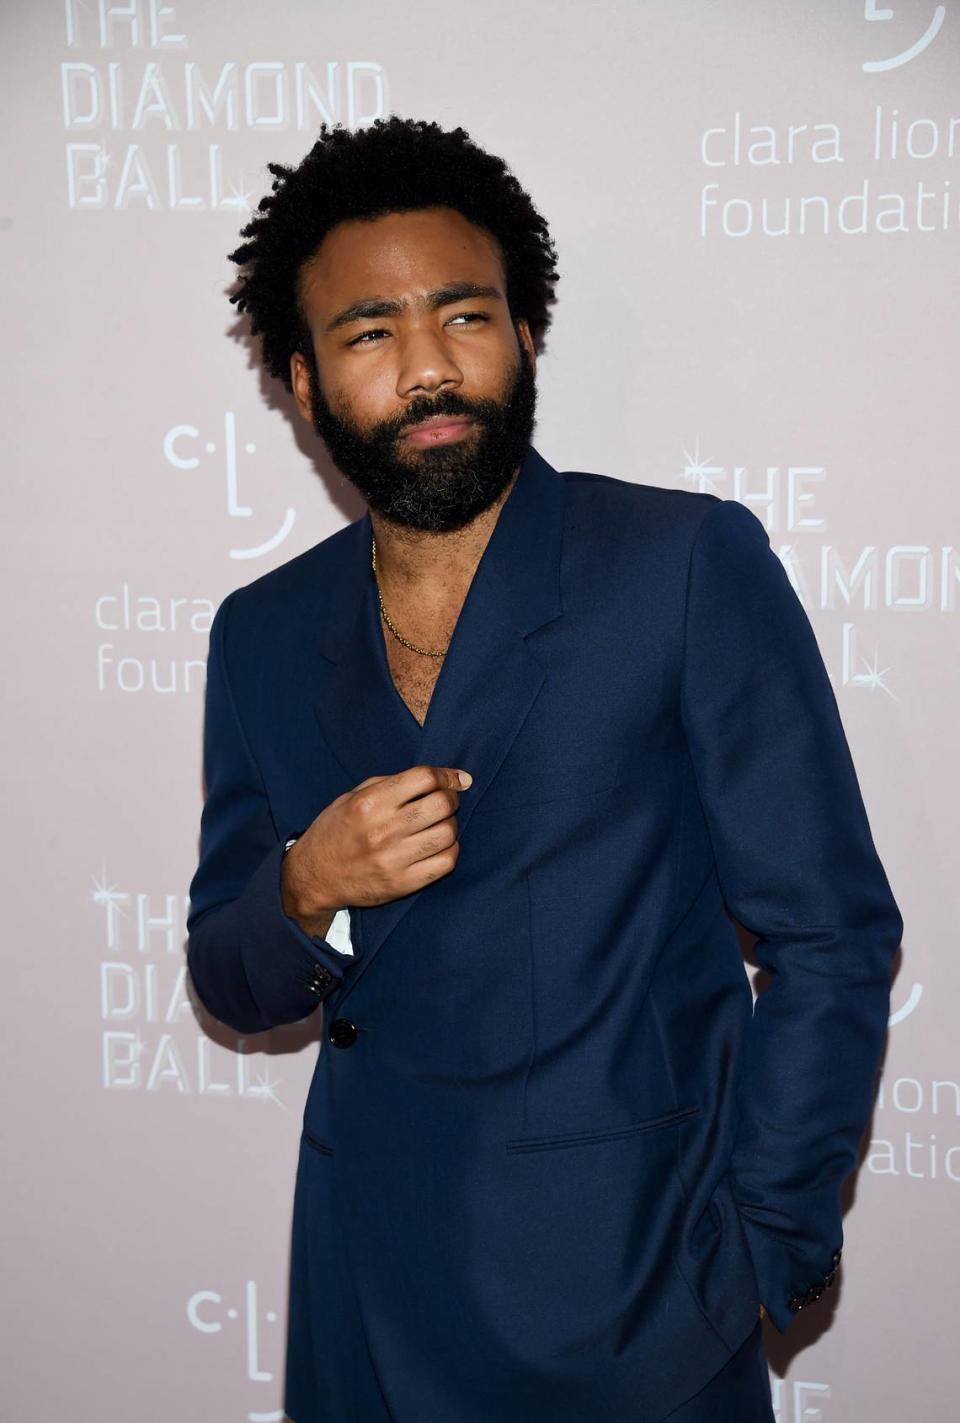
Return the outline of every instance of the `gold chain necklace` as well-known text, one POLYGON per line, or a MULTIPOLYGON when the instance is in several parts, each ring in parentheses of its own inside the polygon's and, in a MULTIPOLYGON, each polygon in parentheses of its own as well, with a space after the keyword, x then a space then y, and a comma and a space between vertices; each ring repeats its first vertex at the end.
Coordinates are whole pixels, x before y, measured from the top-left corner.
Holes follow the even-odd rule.
POLYGON ((411 650, 420 654, 435 657, 444 656, 448 650, 449 646, 441 650, 433 650, 417 647, 405 639, 391 620, 385 608, 380 591, 379 581, 376 575, 376 551, 375 536, 372 540, 372 565, 376 584, 381 615, 391 631, 402 644, 411 650))

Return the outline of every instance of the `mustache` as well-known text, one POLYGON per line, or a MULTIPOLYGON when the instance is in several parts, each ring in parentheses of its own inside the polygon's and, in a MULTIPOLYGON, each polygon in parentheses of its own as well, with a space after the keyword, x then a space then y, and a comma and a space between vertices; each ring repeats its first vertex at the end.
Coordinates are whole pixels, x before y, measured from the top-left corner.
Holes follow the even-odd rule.
POLYGON ((436 416, 445 416, 470 418, 482 425, 498 425, 502 420, 507 406, 516 399, 525 368, 529 369, 529 359, 521 348, 517 363, 509 374, 504 394, 499 398, 480 398, 472 400, 453 391, 444 392, 432 398, 424 397, 412 401, 403 414, 395 419, 381 422, 379 432, 382 438, 389 440, 397 438, 408 428, 436 416))
POLYGON ((383 422, 380 427, 382 434, 388 438, 400 434, 409 427, 417 425, 435 416, 443 416, 471 418, 481 422, 487 417, 483 402, 475 403, 451 392, 429 400, 413 401, 402 416, 392 421, 383 422))

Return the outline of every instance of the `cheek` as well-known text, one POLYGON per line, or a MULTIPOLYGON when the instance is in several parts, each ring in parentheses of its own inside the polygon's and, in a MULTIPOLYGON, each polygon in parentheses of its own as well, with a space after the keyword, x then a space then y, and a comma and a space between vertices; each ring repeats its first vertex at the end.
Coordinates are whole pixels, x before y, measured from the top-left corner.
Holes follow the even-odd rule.
POLYGON ((369 431, 372 425, 384 417, 382 413, 386 402, 378 396, 375 384, 366 381, 358 389, 342 381, 334 384, 327 395, 327 399, 330 410, 337 419, 357 429, 369 431))
POLYGON ((491 347, 483 351, 477 349, 461 353, 462 358, 457 362, 463 379, 461 389, 466 396, 484 398, 503 403, 509 394, 517 375, 517 353, 499 346, 491 347))
POLYGON ((334 384, 335 413, 367 428, 384 420, 396 418, 400 410, 396 389, 396 373, 386 360, 368 360, 363 363, 363 369, 345 377, 342 372, 334 384))
POLYGON ((341 386, 334 386, 327 396, 329 406, 333 413, 339 418, 351 421, 355 420, 360 412, 357 408, 355 395, 341 386))

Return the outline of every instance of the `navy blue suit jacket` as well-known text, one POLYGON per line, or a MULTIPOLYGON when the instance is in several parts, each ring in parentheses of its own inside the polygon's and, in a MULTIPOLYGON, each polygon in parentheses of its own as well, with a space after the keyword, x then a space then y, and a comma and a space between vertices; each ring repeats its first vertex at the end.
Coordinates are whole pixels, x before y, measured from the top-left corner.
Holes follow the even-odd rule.
POLYGON ((296 1421, 392 1419, 397 1423, 605 1423, 660 1419, 714 1376, 755 1325, 761 1299, 780 1332, 834 1280, 842 1235, 839 1187, 854 1165, 885 1037, 892 961, 904 926, 874 845, 836 702, 809 621, 758 518, 737 501, 554 469, 531 447, 476 570, 421 729, 390 680, 370 561, 370 514, 223 600, 211 630, 205 729, 206 802, 190 907, 188 961, 198 997, 215 1017, 247 1034, 304 1018, 322 1002, 323 1037, 304 1112, 294 1207, 286 1407, 296 1421), (350 911, 355 959, 306 934, 282 910, 280 872, 283 843, 359 780, 420 763, 467 768, 475 779, 458 806, 459 860, 451 873, 401 900, 350 911), (755 953, 772 978, 754 1007, 732 916, 759 938, 755 953))

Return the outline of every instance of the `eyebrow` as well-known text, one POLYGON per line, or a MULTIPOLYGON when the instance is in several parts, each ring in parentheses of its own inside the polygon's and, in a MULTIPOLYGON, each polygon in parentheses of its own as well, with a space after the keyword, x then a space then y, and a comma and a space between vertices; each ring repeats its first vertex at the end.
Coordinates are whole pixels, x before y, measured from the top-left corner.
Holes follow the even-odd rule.
MULTIPOLYGON (((325 327, 325 332, 329 333, 343 326, 362 319, 399 315, 410 305, 406 301, 373 297, 359 300, 337 314, 325 327)), ((485 298, 502 300, 502 294, 496 287, 471 281, 458 281, 428 292, 424 300, 429 310, 436 310, 443 306, 468 299, 485 298)))

